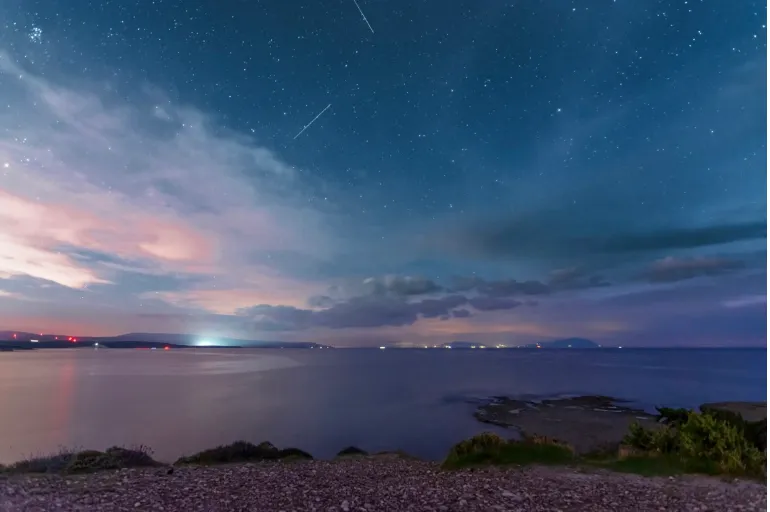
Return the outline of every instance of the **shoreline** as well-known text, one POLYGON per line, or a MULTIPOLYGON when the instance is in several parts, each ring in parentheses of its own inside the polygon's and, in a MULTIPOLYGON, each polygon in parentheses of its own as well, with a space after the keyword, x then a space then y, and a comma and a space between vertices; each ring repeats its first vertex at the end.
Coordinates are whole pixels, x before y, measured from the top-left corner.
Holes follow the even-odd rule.
MULTIPOLYGON (((670 438, 689 422, 717 421, 704 436, 722 435, 735 452, 711 460, 689 459, 685 452, 657 452, 635 426, 615 449, 586 455, 562 440, 526 432, 521 439, 506 440, 492 433, 482 433, 454 445, 443 462, 421 460, 402 452, 369 453, 350 445, 330 460, 319 460, 298 448, 279 448, 268 442, 257 444, 241 441, 198 452, 169 464, 153 459, 151 449, 143 447, 65 452, 0 467, 0 511, 43 510, 102 511, 154 510, 175 511, 204 510, 300 510, 336 512, 391 510, 449 511, 566 510, 606 511, 627 510, 767 510, 767 501, 766 470, 766 455, 744 443, 757 442, 747 428, 767 422, 748 422, 713 411, 734 408, 756 414, 761 403, 748 408, 736 403, 711 404, 700 413, 671 409, 660 409, 667 422, 659 427, 670 438), (724 464, 735 456, 747 463, 739 468, 724 464), (745 437, 743 444, 730 445, 737 435, 745 437)), ((583 397, 537 402, 541 408, 527 406, 533 419, 552 413, 625 418, 639 411, 608 404, 608 397, 583 397), (601 400, 606 409, 597 406, 601 400)), ((513 405, 498 396, 492 409, 513 405)), ((520 420, 523 411, 501 408, 520 420)))
MULTIPOLYGON (((633 422, 637 422, 650 429, 659 429, 658 416, 633 405, 633 401, 620 398, 597 395, 571 395, 573 396, 548 397, 538 400, 496 396, 484 401, 472 414, 478 421, 507 429, 520 436, 535 435, 558 439, 571 445, 581 454, 619 445, 633 422)), ((696 410, 701 412, 708 409, 725 411, 737 414, 745 420, 753 422, 765 420, 767 416, 766 402, 731 401, 701 404, 696 410)))
MULTIPOLYGON (((638 421, 648 428, 658 428, 657 416, 638 407, 630 406, 634 401, 620 398, 597 395, 561 394, 557 395, 544 395, 538 398, 515 398, 503 395, 496 395, 472 400, 467 403, 477 405, 471 414, 480 425, 488 424, 501 429, 513 439, 520 439, 527 435, 542 436, 562 441, 575 448, 578 453, 587 453, 608 447, 615 449, 621 442, 631 422, 638 421), (586 436, 591 442, 585 443, 586 436)), ((692 410, 700 411, 705 408, 714 408, 735 412, 748 421, 758 421, 766 418, 766 402, 731 401, 705 403, 692 410)), ((428 462, 440 462, 442 457, 423 457, 409 454, 399 449, 388 449, 371 452, 354 447, 359 453, 371 455, 403 454, 413 459, 428 462)), ((65 452, 94 451, 96 447, 79 445, 77 449, 64 446, 46 457, 50 458, 58 456, 65 452)), ((187 455, 181 454, 174 460, 154 460, 161 464, 172 466, 187 455)), ((0 475, 2 470, 16 464, 19 460, 0 461, 0 475)), ((300 450, 314 460, 336 460, 340 453, 331 457, 318 457, 300 450)), ((152 446, 140 445, 140 450, 153 454, 152 446)), ((131 449, 136 445, 120 445, 131 449)))

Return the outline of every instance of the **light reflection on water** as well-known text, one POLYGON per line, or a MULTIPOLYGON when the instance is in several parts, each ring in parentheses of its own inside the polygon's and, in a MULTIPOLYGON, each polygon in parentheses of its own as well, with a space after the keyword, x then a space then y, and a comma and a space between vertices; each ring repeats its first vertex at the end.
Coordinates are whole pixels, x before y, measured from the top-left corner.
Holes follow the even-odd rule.
POLYGON ((223 350, 199 349, 162 351, 77 349, 0 353, 0 462, 10 462, 32 453, 51 452, 61 445, 102 449, 115 444, 145 444, 154 448, 159 459, 172 460, 182 454, 240 439, 255 441, 269 440, 280 446, 297 446, 325 458, 351 443, 369 450, 403 449, 424 457, 439 458, 453 442, 490 427, 478 423, 470 416, 478 401, 492 395, 548 396, 570 394, 601 394, 630 399, 642 405, 695 406, 711 400, 766 400, 766 362, 764 350, 720 351, 634 350, 573 352, 398 350, 223 350))

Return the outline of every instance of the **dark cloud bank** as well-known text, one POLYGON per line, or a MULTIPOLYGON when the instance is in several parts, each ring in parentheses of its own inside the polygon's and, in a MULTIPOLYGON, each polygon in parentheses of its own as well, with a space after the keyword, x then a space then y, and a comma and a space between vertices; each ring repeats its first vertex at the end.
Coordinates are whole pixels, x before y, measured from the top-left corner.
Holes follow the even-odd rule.
POLYGON ((554 215, 537 215, 523 219, 506 222, 496 222, 492 228, 489 224, 473 226, 456 237, 460 247, 479 256, 494 257, 532 257, 545 258, 560 257, 566 254, 572 257, 625 256, 643 253, 691 249, 766 238, 767 230, 765 221, 744 222, 698 227, 663 228, 649 231, 627 231, 610 229, 606 234, 581 234, 581 227, 569 220, 568 216, 554 215))
MULTIPOLYGON (((247 321, 260 330, 283 331, 308 329, 322 327, 333 329, 412 325, 421 318, 437 318, 443 320, 469 317, 478 312, 504 311, 526 306, 536 306, 540 299, 562 293, 612 286, 602 275, 589 273, 577 267, 554 270, 545 281, 505 279, 490 280, 475 276, 454 278, 449 286, 444 286, 430 279, 419 277, 392 276, 383 278, 371 278, 364 281, 364 293, 350 298, 336 299, 329 296, 316 296, 308 299, 309 309, 286 306, 259 305, 239 310, 236 315, 240 321, 247 321)), ((653 283, 669 283, 719 275, 740 270, 745 267, 741 261, 726 258, 712 257, 680 258, 668 257, 655 261, 638 274, 634 281, 653 283)))

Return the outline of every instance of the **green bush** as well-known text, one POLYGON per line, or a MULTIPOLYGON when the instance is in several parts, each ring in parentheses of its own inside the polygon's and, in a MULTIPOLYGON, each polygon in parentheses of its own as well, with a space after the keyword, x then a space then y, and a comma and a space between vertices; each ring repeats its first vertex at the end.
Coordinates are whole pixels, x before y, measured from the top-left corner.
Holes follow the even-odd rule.
POLYGON ((672 426, 677 426, 687 421, 688 416, 690 412, 689 410, 682 408, 677 408, 655 407, 658 412, 657 421, 672 426))
POLYGON ((624 438, 623 443, 643 451, 652 451, 656 449, 656 440, 654 431, 645 428, 637 422, 633 422, 629 427, 629 431, 624 438))
POLYGON ((714 415, 691 412, 687 421, 678 428, 678 443, 677 448, 680 455, 686 459, 711 461, 726 473, 740 473, 765 474, 765 453, 759 450, 745 435, 745 429, 739 427, 734 423, 721 419, 714 415))
POLYGON ((196 453, 190 456, 182 457, 176 461, 176 465, 191 464, 217 464, 286 459, 312 459, 311 455, 301 450, 294 448, 279 449, 269 442, 263 442, 258 445, 245 441, 237 441, 228 445, 223 445, 196 453))
POLYGON ((443 464, 443 468, 458 468, 488 464, 502 465, 509 464, 531 464, 535 463, 548 464, 568 463, 574 460, 574 450, 569 446, 559 441, 539 436, 526 437, 521 440, 515 440, 507 441, 494 433, 483 433, 460 442, 451 449, 443 464))
MULTIPOLYGON (((766 452, 759 446, 764 443, 765 437, 758 432, 760 426, 745 421, 732 413, 722 414, 723 411, 706 411, 699 413, 688 411, 686 417, 682 416, 681 410, 659 409, 660 414, 669 419, 663 429, 653 431, 645 429, 637 423, 632 424, 623 443, 645 452, 678 458, 682 465, 691 469, 707 472, 716 471, 729 474, 746 474, 761 476, 766 475, 766 452)), ((766 421, 755 423, 766 425, 766 421)))
POLYGON ((762 451, 766 450, 767 418, 760 421, 753 422, 745 421, 741 415, 734 412, 721 409, 706 408, 701 412, 705 415, 708 415, 734 426, 748 441, 758 449, 762 451))

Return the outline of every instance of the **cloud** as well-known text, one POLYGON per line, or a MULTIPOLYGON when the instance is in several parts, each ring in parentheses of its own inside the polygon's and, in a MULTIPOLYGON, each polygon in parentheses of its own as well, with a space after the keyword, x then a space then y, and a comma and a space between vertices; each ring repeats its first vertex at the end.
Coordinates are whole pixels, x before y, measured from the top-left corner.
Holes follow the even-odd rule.
POLYGON ((452 289, 457 292, 474 291, 483 296, 494 297, 508 297, 518 295, 541 295, 551 293, 551 288, 547 285, 537 280, 518 281, 513 279, 488 280, 475 276, 470 277, 456 277, 452 289))
POLYGON ((595 239, 593 243, 597 250, 612 253, 619 253, 679 249, 688 249, 719 245, 742 241, 766 238, 767 230, 766 221, 756 221, 688 228, 677 228, 660 230, 646 233, 635 233, 619 234, 601 239, 595 239))
POLYGON ((364 285, 368 292, 374 295, 390 295, 402 297, 425 295, 440 292, 443 288, 431 280, 423 277, 403 276, 387 276, 376 278, 368 278, 364 281, 364 285))
POLYGON ((256 247, 263 251, 291 251, 325 258, 338 249, 329 214, 308 206, 309 189, 292 166, 251 139, 223 129, 211 118, 192 107, 175 104, 153 90, 130 101, 105 93, 95 94, 89 84, 65 87, 33 74, 0 51, 0 74, 3 80, 3 97, 14 107, 0 112, 5 130, 0 140, 0 276, 29 276, 75 289, 96 285, 119 287, 119 275, 135 272, 157 275, 196 275, 207 281, 188 293, 183 290, 156 296, 172 303, 210 308, 233 288, 245 302, 234 301, 233 309, 260 301, 289 300, 275 291, 295 289, 306 297, 313 287, 300 287, 268 264, 248 262, 247 253, 256 247), (99 260, 80 257, 85 253, 105 255, 99 260), (266 279, 273 286, 269 289, 258 284, 266 279))
POLYGON ((548 283, 553 289, 569 290, 609 286, 609 282, 599 275, 590 275, 578 267, 572 267, 554 270, 550 273, 548 283))
POLYGON ((646 272, 645 275, 646 279, 655 283, 667 283, 691 279, 699 277, 720 275, 738 269, 743 268, 744 264, 740 261, 714 257, 681 258, 667 257, 654 262, 646 272))
POLYGON ((480 311, 494 311, 510 309, 520 306, 522 302, 505 298, 469 298, 463 295, 452 294, 439 298, 431 298, 413 301, 391 296, 367 296, 355 297, 320 310, 314 310, 285 306, 260 305, 239 310, 238 317, 249 319, 256 330, 288 331, 321 328, 339 329, 348 328, 365 328, 412 325, 420 319, 468 318, 472 314, 466 309, 456 309, 468 305, 480 311))
POLYGON ((306 302, 310 308, 327 308, 332 306, 336 302, 333 298, 326 295, 316 295, 308 298, 306 302))
POLYGON ((523 302, 513 299, 505 297, 478 297, 476 298, 471 298, 468 302, 470 306, 479 311, 493 311, 513 309, 523 304, 523 302))
POLYGON ((523 216, 511 222, 499 221, 482 225, 473 225, 462 231, 455 244, 455 248, 464 248, 473 255, 492 258, 528 258, 532 257, 557 258, 567 255, 573 258, 597 255, 619 255, 680 249, 691 249, 766 238, 766 223, 762 221, 740 222, 718 225, 690 227, 664 228, 646 231, 629 231, 616 227, 601 235, 590 233, 592 226, 572 220, 568 215, 561 216, 553 212, 523 216))
POLYGON ((746 296, 737 297, 726 300, 722 303, 726 308, 741 308, 759 306, 766 307, 767 301, 767 295, 744 295, 746 296))

